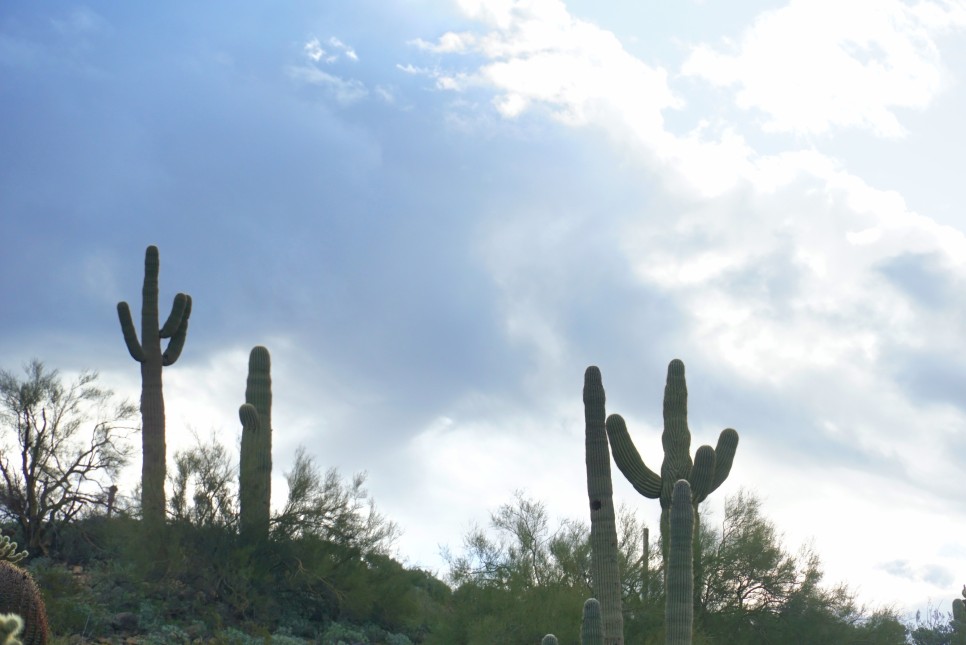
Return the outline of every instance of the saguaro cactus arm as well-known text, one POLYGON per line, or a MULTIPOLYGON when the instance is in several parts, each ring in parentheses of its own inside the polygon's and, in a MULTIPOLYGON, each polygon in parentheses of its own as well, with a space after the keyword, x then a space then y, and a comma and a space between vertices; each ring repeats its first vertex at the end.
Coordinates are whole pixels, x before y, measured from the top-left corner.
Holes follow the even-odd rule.
POLYGON ((739 439, 738 433, 734 429, 728 428, 720 433, 717 445, 714 451, 715 458, 714 467, 714 475, 709 493, 717 489, 727 478, 732 467, 739 439))
POLYGON ((627 430, 625 420, 619 414, 611 414, 606 421, 606 428, 607 434, 616 464, 625 477, 637 491, 646 497, 653 499, 660 497, 661 491, 661 477, 652 470, 644 463, 627 430))
POLYGON ((179 358, 184 346, 192 304, 190 296, 179 292, 175 297, 171 313, 163 328, 159 332, 159 338, 171 338, 162 356, 162 366, 169 366, 175 363, 179 358))
POLYGON ((128 303, 123 301, 118 303, 117 310, 122 330, 123 337, 129 352, 133 359, 140 363, 145 360, 144 351, 138 339, 128 303))

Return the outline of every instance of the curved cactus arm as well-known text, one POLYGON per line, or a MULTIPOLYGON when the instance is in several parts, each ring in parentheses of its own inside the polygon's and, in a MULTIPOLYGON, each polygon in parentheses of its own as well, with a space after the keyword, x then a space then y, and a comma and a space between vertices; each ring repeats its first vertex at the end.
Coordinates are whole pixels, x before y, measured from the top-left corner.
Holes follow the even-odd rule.
POLYGON ((159 331, 159 338, 170 338, 181 326, 182 320, 186 318, 185 313, 186 307, 189 307, 188 301, 189 297, 183 293, 178 293, 174 298, 171 312, 164 324, 159 331))
POLYGON ((624 419, 619 414, 611 414, 606 421, 606 429, 615 462, 620 470, 636 490, 646 497, 654 499, 660 497, 662 484, 660 476, 645 465, 628 433, 624 419))
POLYGON ((739 435, 734 429, 728 428, 721 432, 715 450, 715 466, 714 475, 709 493, 717 489, 727 478, 730 473, 739 440, 739 435))
POLYGON ((541 641, 541 645, 558 645, 558 641, 557 637, 553 634, 548 634, 543 637, 541 641))
POLYGON ((670 541, 666 579, 666 645, 691 645, 693 624, 693 546, 695 519, 691 496, 691 488, 686 479, 676 481, 673 489, 672 502, 669 514, 670 541))
POLYGON ((603 623, 600 604, 596 598, 588 598, 583 605, 583 614, 581 626, 581 645, 603 645, 604 641, 604 636, 603 623))
POLYGON ((705 500, 710 492, 716 468, 716 457, 715 450, 705 444, 699 448, 695 455, 694 462, 688 477, 691 488, 693 503, 696 505, 705 500))
POLYGON ((239 417, 244 429, 257 429, 259 422, 258 413, 256 409, 253 405, 247 403, 241 405, 239 409, 239 417))
POLYGON ((128 350, 133 359, 140 363, 145 361, 145 356, 144 351, 138 339, 128 303, 123 301, 118 303, 117 310, 124 340, 128 350))
MULTIPOLYGON (((179 358, 184 346, 192 304, 191 297, 184 294, 178 294, 178 296, 183 296, 184 303, 183 312, 177 329, 171 338, 162 356, 162 366, 169 366, 175 363, 179 358)), ((178 298, 177 296, 175 301, 177 304, 178 298)), ((167 327, 167 321, 164 326, 167 327)))

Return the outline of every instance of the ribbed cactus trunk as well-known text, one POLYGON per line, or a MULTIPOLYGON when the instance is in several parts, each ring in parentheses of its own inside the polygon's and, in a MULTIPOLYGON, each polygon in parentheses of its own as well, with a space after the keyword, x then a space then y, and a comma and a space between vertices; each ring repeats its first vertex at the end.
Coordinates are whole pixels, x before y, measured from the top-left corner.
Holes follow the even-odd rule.
MULTIPOLYGON (((662 435, 664 454, 660 477, 643 462, 628 433, 624 419, 616 413, 607 418, 606 429, 617 466, 636 490, 648 498, 659 498, 661 506, 661 551, 666 571, 668 557, 669 513, 674 485, 680 479, 686 479, 691 487, 694 514, 695 536, 699 535, 699 504, 725 481, 730 473, 739 439, 737 432, 729 427, 720 433, 715 449, 706 444, 697 449, 693 462, 690 453, 691 436, 687 421, 687 390, 684 363, 677 359, 669 363, 663 405, 664 429, 662 435)), ((699 578, 701 574, 700 541, 696 537, 693 542, 695 546, 695 561, 699 578)))
POLYGON ((163 326, 159 325, 158 295, 159 256, 157 246, 148 246, 145 255, 145 271, 142 291, 141 334, 139 342, 128 303, 122 301, 116 305, 123 335, 129 353, 141 366, 142 388, 141 394, 142 448, 141 513, 146 526, 152 534, 164 525, 165 514, 165 495, 164 488, 166 468, 165 417, 162 383, 162 368, 174 364, 178 359, 184 346, 191 309, 191 297, 180 292, 175 296, 171 312, 163 326), (171 339, 162 353, 161 339, 171 339))
POLYGON ((604 645, 605 641, 605 635, 602 617, 602 609, 600 604, 596 598, 589 598, 584 602, 580 636, 581 640, 581 645, 604 645))
POLYGON ((241 446, 239 479, 240 531, 243 540, 249 544, 267 541, 270 517, 272 455, 272 439, 271 410, 272 402, 270 356, 266 347, 256 346, 250 352, 245 404, 240 407, 239 414, 243 427, 241 446))
POLYGON ((695 521, 695 514, 691 498, 691 487, 687 480, 681 479, 673 486, 671 507, 669 514, 669 545, 666 574, 666 604, 665 617, 666 645, 691 645, 693 628, 693 599, 694 589, 693 548, 695 521))
POLYGON ((50 636, 45 605, 39 590, 31 575, 25 570, 6 560, 0 560, 0 614, 16 614, 22 618, 23 630, 19 640, 25 645, 45 645, 50 641, 50 636))
POLYGON ((610 467, 610 455, 605 427, 605 396, 600 370, 592 365, 585 372, 583 396, 585 411, 585 445, 588 495, 590 503, 593 589, 602 613, 604 645, 623 645, 623 622, 617 536, 610 467))
MULTIPOLYGON (((963 599, 957 598, 952 601, 952 617, 951 624, 953 631, 951 641, 952 645, 966 645, 966 604, 963 599)), ((963 586, 962 595, 966 599, 966 585, 963 586)))

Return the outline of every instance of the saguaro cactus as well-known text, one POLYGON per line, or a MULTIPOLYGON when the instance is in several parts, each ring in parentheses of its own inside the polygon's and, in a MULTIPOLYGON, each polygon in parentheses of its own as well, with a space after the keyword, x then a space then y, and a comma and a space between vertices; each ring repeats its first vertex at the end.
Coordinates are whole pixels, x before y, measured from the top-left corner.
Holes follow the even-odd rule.
POLYGON ((50 638, 45 605, 35 582, 27 571, 6 560, 0 560, 0 614, 17 614, 22 618, 23 629, 19 639, 25 645, 46 645, 50 638))
POLYGON ((541 641, 541 645, 559 645, 557 637, 553 634, 548 634, 543 637, 541 641))
POLYGON ((601 606, 597 599, 593 598, 588 598, 583 605, 583 614, 581 626, 581 645, 604 645, 605 641, 605 636, 601 606))
POLYGON ((240 407, 239 414, 243 427, 241 445, 239 481, 240 528, 242 537, 250 543, 267 540, 270 514, 272 456, 271 415, 272 398, 270 364, 270 354, 264 346, 256 346, 250 352, 245 404, 240 407))
POLYGON ((673 488, 669 522, 670 543, 666 573, 666 604, 665 617, 666 645, 691 645, 693 624, 693 594, 694 584, 693 561, 693 543, 695 524, 695 513, 692 505, 691 487, 687 480, 682 479, 676 482, 673 488))
MULTIPOLYGON (((684 363, 676 358, 669 363, 663 405, 664 427, 662 438, 664 456, 660 476, 646 466, 628 434, 625 421, 620 415, 614 414, 606 420, 606 429, 617 466, 636 490, 646 497, 661 499, 661 539, 662 555, 666 564, 668 543, 668 517, 674 484, 681 478, 690 483, 696 526, 699 526, 698 505, 727 479, 731 469, 739 438, 735 430, 728 428, 720 433, 716 449, 704 444, 697 451, 693 462, 690 453, 691 436, 687 423, 687 393, 684 363)), ((696 553, 696 567, 700 567, 700 554, 696 553)))
POLYGON ((166 468, 165 417, 162 384, 162 368, 174 364, 178 359, 184 346, 191 309, 191 297, 181 292, 175 296, 171 312, 163 326, 159 326, 158 292, 159 257, 157 246, 148 246, 145 255, 145 272, 142 292, 141 339, 139 343, 128 304, 122 301, 116 305, 124 339, 130 355, 141 364, 142 387, 141 399, 142 433, 142 475, 141 488, 142 516, 147 524, 163 525, 165 514, 165 498, 164 487, 166 468), (170 339, 165 350, 161 351, 161 339, 170 339))
POLYGON ((588 495, 590 503, 593 589, 602 613, 604 641, 607 645, 624 645, 618 548, 610 466, 610 456, 605 427, 605 396, 600 370, 593 365, 585 370, 583 397, 585 412, 585 445, 588 495))

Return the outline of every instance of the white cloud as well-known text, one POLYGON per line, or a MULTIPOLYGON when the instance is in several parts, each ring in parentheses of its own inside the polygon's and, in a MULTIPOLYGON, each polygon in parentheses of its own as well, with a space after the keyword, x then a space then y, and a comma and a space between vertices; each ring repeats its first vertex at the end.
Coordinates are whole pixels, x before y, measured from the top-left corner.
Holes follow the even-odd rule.
POLYGON ((761 110, 768 116, 762 127, 767 131, 803 133, 824 133, 835 127, 857 127, 867 129, 880 136, 897 137, 904 134, 896 108, 925 109, 945 86, 944 70, 934 37, 940 29, 966 26, 963 7, 924 2, 911 5, 895 0, 866 0, 843 3, 832 0, 794 0, 785 7, 762 14, 736 43, 725 43, 731 52, 723 53, 707 45, 698 45, 682 68, 683 74, 705 79, 718 86, 737 87, 736 103, 740 108, 761 110))
POLYGON ((335 37, 330 37, 327 42, 328 46, 334 49, 337 53, 332 53, 323 48, 319 38, 312 38, 304 45, 303 50, 308 58, 315 62, 324 62, 328 64, 334 63, 340 59, 339 52, 347 58, 355 62, 358 62, 358 56, 352 47, 348 46, 339 39, 335 37))
POLYGON ((361 81, 354 79, 344 79, 311 66, 288 67, 287 72, 290 78, 305 83, 323 87, 339 104, 346 105, 354 103, 368 96, 368 89, 361 81))

